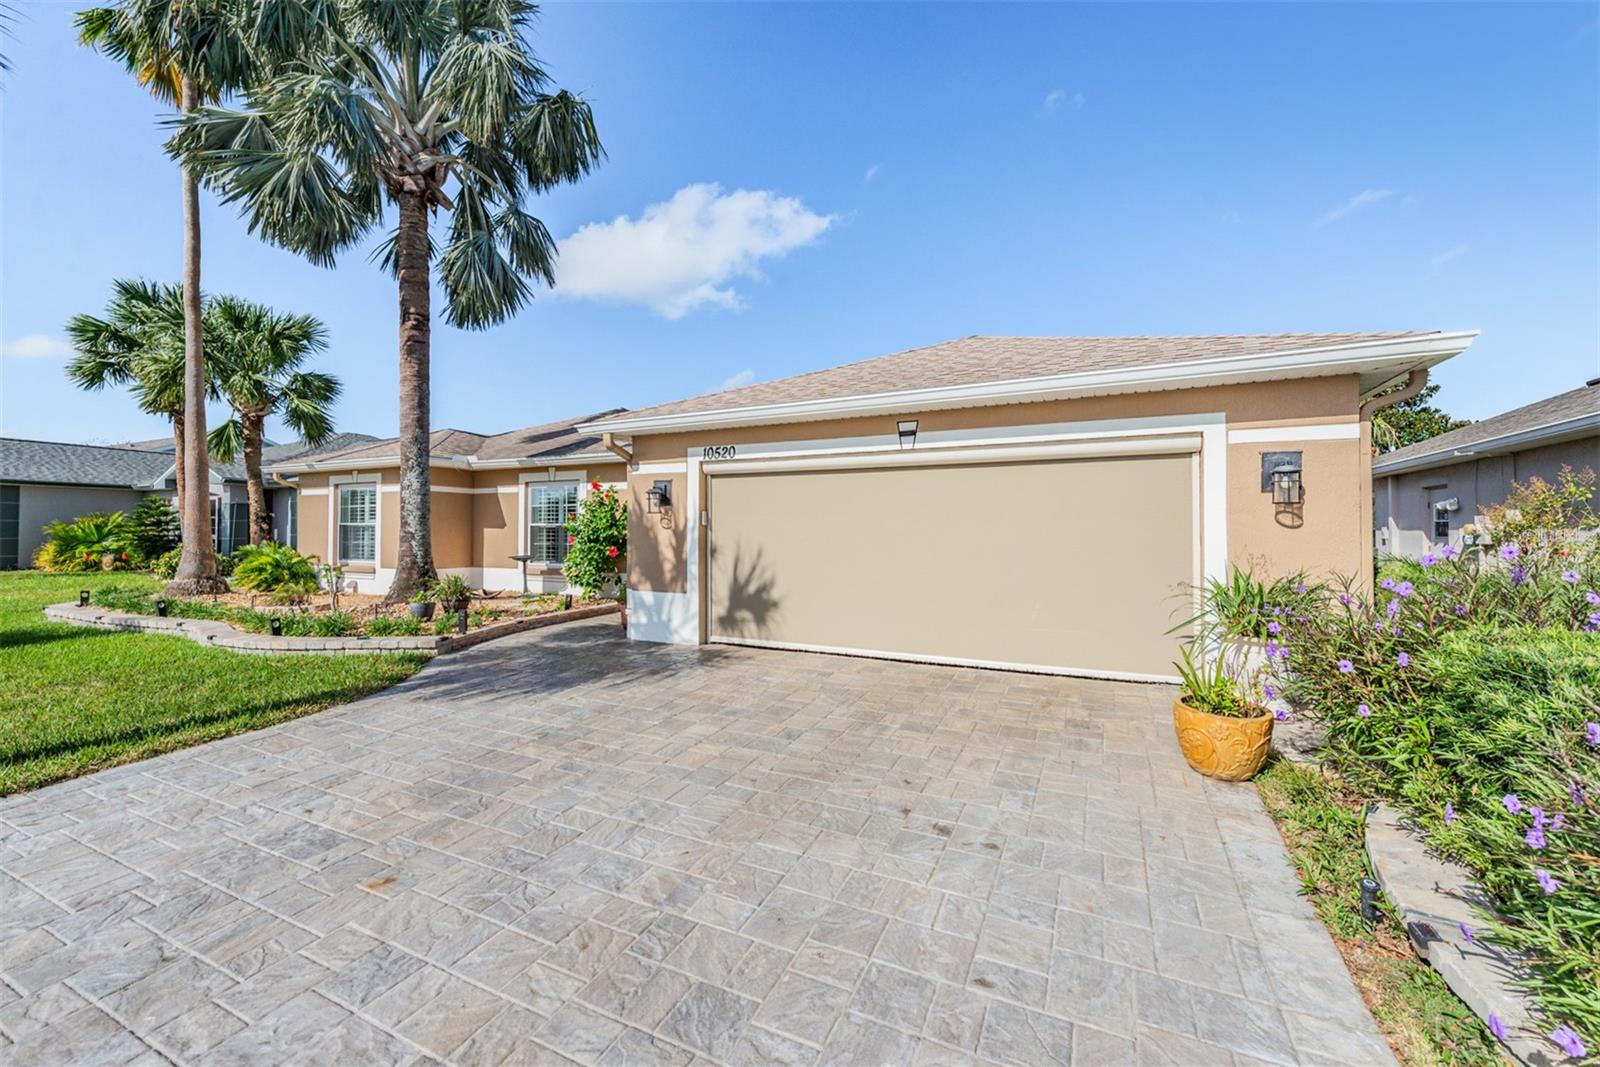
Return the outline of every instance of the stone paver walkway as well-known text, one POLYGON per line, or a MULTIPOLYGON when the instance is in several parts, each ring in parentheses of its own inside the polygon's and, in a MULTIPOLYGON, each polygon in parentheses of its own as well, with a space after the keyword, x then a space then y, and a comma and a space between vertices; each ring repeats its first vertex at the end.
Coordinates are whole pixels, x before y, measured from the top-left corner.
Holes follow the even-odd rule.
POLYGON ((1172 737, 1167 688, 752 650, 626 645, 608 620, 506 639, 437 663, 386 693, 325 713, 0 801, 0 1061, 9 1063, 554 1064, 1332 1063, 1393 1062, 1327 936, 1311 915, 1252 787, 1209 784, 1185 768, 1172 737))

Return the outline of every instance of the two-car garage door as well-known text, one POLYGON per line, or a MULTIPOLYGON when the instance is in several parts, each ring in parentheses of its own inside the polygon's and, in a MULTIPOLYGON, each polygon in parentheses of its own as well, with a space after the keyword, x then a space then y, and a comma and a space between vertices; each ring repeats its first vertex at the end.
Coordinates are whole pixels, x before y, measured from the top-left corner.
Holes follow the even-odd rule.
POLYGON ((728 466, 708 477, 708 635, 711 640, 955 662, 1125 676, 1170 677, 1178 643, 1167 631, 1189 614, 1183 591, 1197 578, 1196 457, 1192 452, 1035 460, 794 469, 728 466))

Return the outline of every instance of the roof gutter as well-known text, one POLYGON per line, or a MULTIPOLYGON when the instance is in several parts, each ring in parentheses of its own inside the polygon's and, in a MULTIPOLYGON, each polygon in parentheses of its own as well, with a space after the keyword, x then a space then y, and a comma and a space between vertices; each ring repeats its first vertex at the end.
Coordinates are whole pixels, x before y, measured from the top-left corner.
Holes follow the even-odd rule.
POLYGON ((612 433, 606 431, 601 437, 603 447, 626 462, 631 465, 634 459, 633 453, 618 443, 612 433))
POLYGON ((1600 432, 1600 411, 1586 415, 1466 444, 1461 448, 1442 449, 1400 459, 1384 461, 1381 456, 1373 461, 1373 476, 1384 476, 1441 466, 1476 458, 1517 451, 1538 445, 1600 432))
POLYGON ((602 419, 577 426, 581 432, 607 434, 664 433, 777 423, 895 414, 907 412, 1209 386, 1242 382, 1335 375, 1392 372, 1392 376, 1420 367, 1427 368, 1464 351, 1478 334, 1476 330, 1429 334, 1332 346, 1057 375, 710 410, 602 419))
MULTIPOLYGON (((551 467, 585 466, 596 461, 610 462, 610 456, 589 452, 549 458, 531 457, 481 461, 469 456, 431 457, 429 466, 463 470, 540 469, 551 467)), ((326 471, 370 470, 396 468, 400 465, 398 457, 389 456, 357 461, 349 459, 341 460, 334 459, 297 464, 292 462, 273 466, 269 471, 272 475, 307 473, 326 471)))
POLYGON ((1398 391, 1372 396, 1364 402, 1359 410, 1360 421, 1365 421, 1378 411, 1413 398, 1422 391, 1428 382, 1429 372, 1427 368, 1415 368, 1410 371, 1406 383, 1398 391))

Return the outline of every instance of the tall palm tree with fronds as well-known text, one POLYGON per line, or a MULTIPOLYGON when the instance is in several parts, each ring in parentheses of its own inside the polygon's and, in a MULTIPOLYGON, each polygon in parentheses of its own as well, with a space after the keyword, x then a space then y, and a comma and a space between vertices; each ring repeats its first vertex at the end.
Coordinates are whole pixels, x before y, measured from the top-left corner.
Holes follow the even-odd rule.
POLYGON ((270 520, 261 473, 264 423, 268 416, 277 415, 305 442, 319 446, 333 433, 332 406, 342 390, 338 379, 325 373, 299 369, 309 355, 327 348, 326 327, 313 316, 278 313, 266 305, 222 295, 208 302, 205 319, 211 365, 219 392, 235 413, 209 433, 210 454, 226 463, 241 455, 247 480, 250 544, 259 544, 269 536, 270 520))
MULTIPOLYGON (((67 366, 68 377, 81 388, 95 391, 114 386, 130 386, 142 411, 170 419, 173 428, 175 467, 179 500, 183 499, 185 473, 185 373, 183 293, 180 286, 124 278, 116 281, 103 318, 85 313, 73 317, 65 327, 76 353, 67 366)), ((209 513, 202 534, 209 537, 209 513)), ((201 484, 209 496, 208 480, 201 484)))
MULTIPOLYGON (((245 42, 246 8, 239 0, 122 0, 114 5, 82 11, 76 18, 80 41, 118 61, 159 100, 188 115, 206 101, 216 101, 248 72, 251 60, 245 42)), ((205 400, 207 388, 203 343, 198 182, 191 167, 181 167, 184 234, 183 308, 184 404, 183 493, 180 506, 184 535, 182 559, 169 590, 176 593, 225 592, 210 536, 205 400)))
POLYGON ((430 284, 436 271, 445 296, 445 319, 456 327, 485 328, 513 314, 532 296, 532 282, 554 283, 555 246, 543 223, 526 209, 530 196, 583 177, 603 156, 589 104, 567 91, 554 89, 525 38, 537 7, 522 0, 327 0, 314 4, 271 4, 251 26, 262 75, 246 88, 246 108, 202 107, 185 116, 171 148, 200 171, 230 201, 241 202, 252 231, 323 266, 368 235, 392 206, 396 225, 376 253, 398 282, 401 498, 397 571, 388 597, 405 600, 435 576, 429 531, 429 436, 430 284), (443 211, 450 220, 440 249, 429 234, 432 219, 443 211))

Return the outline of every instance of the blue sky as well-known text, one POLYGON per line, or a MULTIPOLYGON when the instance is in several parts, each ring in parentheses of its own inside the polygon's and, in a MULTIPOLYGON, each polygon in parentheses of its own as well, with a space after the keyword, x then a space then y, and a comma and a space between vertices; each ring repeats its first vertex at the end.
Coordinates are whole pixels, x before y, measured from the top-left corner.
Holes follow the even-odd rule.
MULTIPOLYGON (((975 333, 1092 335, 1410 328, 1482 328, 1475 348, 1435 373, 1454 412, 1480 418, 1600 376, 1600 4, 1518 5, 561 5, 545 8, 535 46, 560 83, 591 98, 610 159, 590 180, 540 200, 537 211, 564 246, 562 295, 544 295, 508 324, 479 333, 434 326, 433 423, 491 433, 615 405, 639 406, 975 333)), ((22 3, 7 50, 0 132, 0 428, 7 435, 108 442, 167 432, 120 394, 78 394, 63 378, 62 325, 73 313, 100 309, 114 277, 178 278, 181 261, 178 175, 161 151, 160 110, 110 62, 74 44, 69 3, 22 3)), ((345 379, 339 427, 392 436, 395 422, 395 285, 358 250, 324 271, 248 236, 234 211, 207 198, 204 285, 324 318, 333 340, 320 365, 345 379)))

